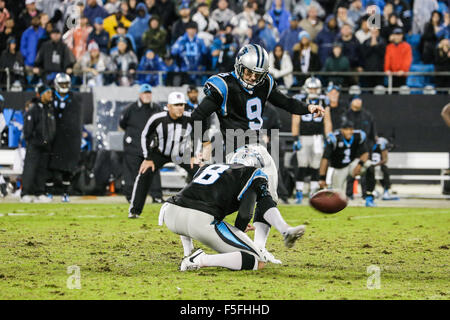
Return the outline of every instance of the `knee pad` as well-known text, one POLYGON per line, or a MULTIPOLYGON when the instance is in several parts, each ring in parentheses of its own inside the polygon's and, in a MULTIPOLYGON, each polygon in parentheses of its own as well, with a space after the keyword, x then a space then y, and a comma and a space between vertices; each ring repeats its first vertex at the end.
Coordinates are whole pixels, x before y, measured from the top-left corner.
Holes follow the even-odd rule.
POLYGON ((254 255, 250 254, 246 252, 241 251, 242 261, 241 271, 242 270, 256 270, 258 269, 258 265, 257 260, 254 255))

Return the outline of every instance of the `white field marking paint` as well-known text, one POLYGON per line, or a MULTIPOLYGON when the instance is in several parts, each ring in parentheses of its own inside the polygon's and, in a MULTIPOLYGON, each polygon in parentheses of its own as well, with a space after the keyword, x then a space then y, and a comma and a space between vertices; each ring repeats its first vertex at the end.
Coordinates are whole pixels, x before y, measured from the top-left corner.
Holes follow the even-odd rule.
POLYGON ((75 217, 80 218, 114 218, 118 216, 116 215, 102 216, 96 215, 80 215, 75 217))
MULTIPOLYGON (((401 216, 417 215, 436 214, 450 214, 450 210, 444 210, 440 211, 429 211, 417 212, 409 213, 387 214, 376 215, 366 216, 351 216, 350 220, 368 219, 385 218, 401 216)), ((309 220, 314 221, 330 221, 340 219, 346 219, 346 220, 350 217, 344 217, 334 216, 336 217, 322 218, 314 218, 309 220)), ((306 219, 293 219, 295 220, 290 220, 296 222, 304 221, 306 219)))

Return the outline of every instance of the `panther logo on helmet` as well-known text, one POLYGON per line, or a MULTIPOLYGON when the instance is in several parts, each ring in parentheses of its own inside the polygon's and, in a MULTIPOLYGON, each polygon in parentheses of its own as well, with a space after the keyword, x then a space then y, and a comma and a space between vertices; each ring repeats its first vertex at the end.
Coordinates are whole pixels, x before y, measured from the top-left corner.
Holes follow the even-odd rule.
POLYGON ((235 73, 241 85, 246 89, 252 90, 263 82, 267 75, 269 70, 269 57, 267 51, 259 45, 255 44, 248 44, 240 49, 236 57, 235 64, 235 73), (255 75, 255 79, 252 83, 248 79, 255 75))

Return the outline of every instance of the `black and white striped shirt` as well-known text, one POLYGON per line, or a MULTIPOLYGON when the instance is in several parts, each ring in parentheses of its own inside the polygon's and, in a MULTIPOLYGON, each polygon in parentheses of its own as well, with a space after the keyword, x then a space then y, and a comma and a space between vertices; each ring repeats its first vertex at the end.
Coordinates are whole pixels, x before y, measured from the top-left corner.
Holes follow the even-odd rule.
POLYGON ((141 135, 141 144, 144 158, 147 160, 152 160, 152 153, 159 153, 166 157, 175 157, 182 156, 186 150, 190 153, 192 149, 187 150, 187 146, 192 146, 193 142, 192 140, 193 130, 190 114, 189 112, 184 112, 182 117, 175 120, 171 118, 168 111, 165 111, 153 114, 147 122, 141 135))

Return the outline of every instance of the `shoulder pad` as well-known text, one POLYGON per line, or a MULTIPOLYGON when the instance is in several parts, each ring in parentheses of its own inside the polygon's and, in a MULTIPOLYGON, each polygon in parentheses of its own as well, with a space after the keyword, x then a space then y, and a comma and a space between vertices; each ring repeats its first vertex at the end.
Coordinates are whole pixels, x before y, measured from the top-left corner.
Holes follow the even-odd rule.
POLYGON ((223 76, 225 76, 228 74, 218 74, 220 75, 215 75, 209 78, 206 82, 204 87, 204 91, 205 95, 210 96, 214 96, 215 92, 221 96, 222 100, 221 108, 222 110, 222 115, 226 115, 227 113, 226 107, 228 98, 228 85, 223 76))
POLYGON ((268 72, 266 80, 270 81, 269 82, 269 88, 267 97, 269 97, 275 85, 275 81, 272 76, 268 72))
POLYGON ((365 142, 366 138, 366 134, 363 130, 359 130, 359 129, 357 130, 353 130, 355 131, 353 132, 358 134, 359 132, 360 138, 360 139, 359 143, 361 144, 365 142))
POLYGON ((376 143, 380 145, 381 152, 382 151, 387 149, 388 140, 382 137, 381 137, 380 138, 379 137, 377 141, 378 142, 376 143))

